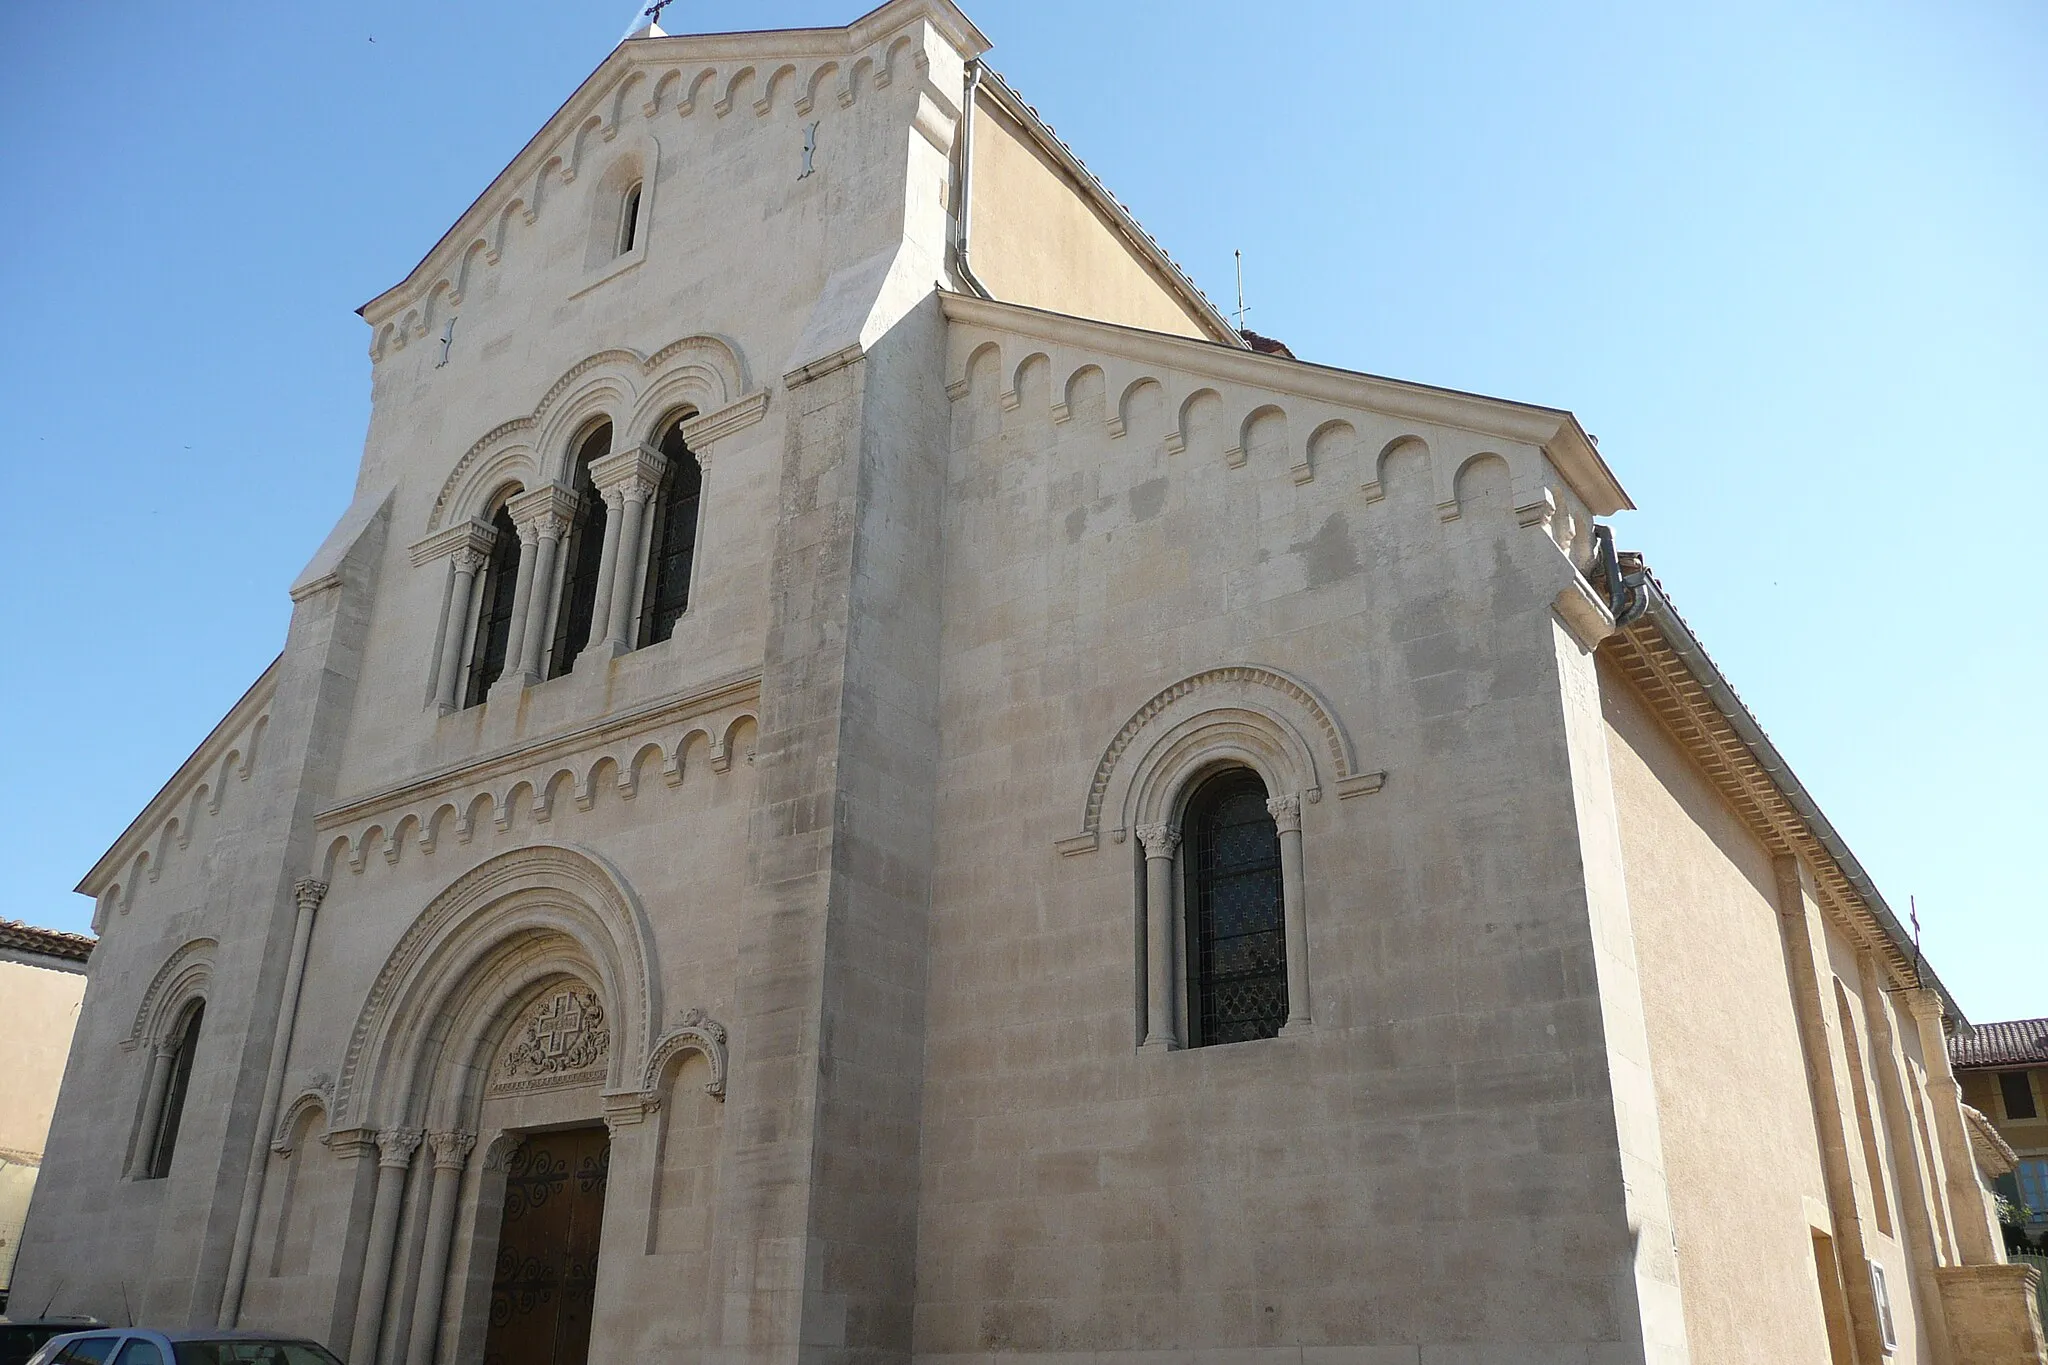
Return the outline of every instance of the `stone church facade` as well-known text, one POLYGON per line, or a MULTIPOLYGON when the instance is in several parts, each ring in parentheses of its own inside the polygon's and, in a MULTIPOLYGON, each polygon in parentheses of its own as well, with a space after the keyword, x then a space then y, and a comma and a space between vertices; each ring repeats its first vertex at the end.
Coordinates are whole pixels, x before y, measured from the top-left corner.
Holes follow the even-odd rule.
POLYGON ((920 1362, 926 1365, 1450 1365, 1454 1362, 2041 1362, 2027 1268, 2004 1264, 1942 1040, 1965 1023, 1873 887, 1644 569, 1599 524, 1629 499, 1570 413, 1320 367, 1240 336, 980 58, 987 42, 947 0, 894 0, 843 29, 633 38, 617 48, 402 283, 369 304, 374 405, 355 499, 297 583, 284 651, 86 878, 101 936, 16 1280, 18 1301, 136 1321, 292 1328, 362 1365, 491 1361, 920 1362))

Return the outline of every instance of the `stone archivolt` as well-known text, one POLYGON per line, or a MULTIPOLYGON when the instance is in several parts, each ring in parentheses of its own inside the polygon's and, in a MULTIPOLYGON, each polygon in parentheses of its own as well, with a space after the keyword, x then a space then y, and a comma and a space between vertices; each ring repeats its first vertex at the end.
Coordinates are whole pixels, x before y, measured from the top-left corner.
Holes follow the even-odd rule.
POLYGON ((120 1046, 125 1050, 134 1051, 145 1042, 160 1038, 184 1001, 204 992, 211 978, 218 941, 210 937, 200 937, 187 942, 172 953, 154 975, 145 991, 129 1033, 120 1046))

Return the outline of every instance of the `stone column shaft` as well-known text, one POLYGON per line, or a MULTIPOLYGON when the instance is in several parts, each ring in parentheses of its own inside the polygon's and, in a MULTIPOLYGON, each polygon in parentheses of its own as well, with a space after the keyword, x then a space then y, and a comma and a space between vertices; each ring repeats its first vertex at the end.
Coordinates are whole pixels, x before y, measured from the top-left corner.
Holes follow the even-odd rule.
POLYGON ((1174 1049, 1181 1045, 1175 1024, 1174 955, 1175 856, 1181 840, 1178 831, 1164 824, 1143 827, 1136 832, 1146 856, 1147 1028, 1144 1044, 1146 1048, 1174 1049))
POLYGON ((621 530, 624 502, 623 493, 614 487, 600 490, 607 510, 596 592, 592 610, 591 638, 586 644, 584 654, 594 653, 601 642, 608 643, 608 625, 610 620, 615 578, 621 558, 622 535, 621 530))
POLYGON ((130 1169, 131 1178, 147 1178, 161 1122, 167 1084, 168 1064, 173 1054, 172 1049, 160 1044, 152 1044, 145 1086, 144 1107, 130 1169))
POLYGON ((268 1171, 268 1148, 280 1105, 314 918, 329 888, 326 882, 304 877, 294 884, 295 914, 294 933, 259 1116, 218 1321, 222 1328, 235 1328, 245 1285, 257 1219, 268 1171))
POLYGON ((347 1359, 350 1365, 376 1365, 408 1165, 423 1136, 418 1129, 383 1131, 376 1136, 380 1154, 365 1265, 347 1359))
POLYGON ((546 648, 548 613, 553 604, 556 559, 562 536, 562 529, 551 521, 540 526, 533 575, 517 672, 526 686, 540 679, 543 652, 546 648))
POLYGON ((515 591, 503 671, 498 682, 503 683, 505 678, 519 674, 525 647, 526 626, 534 592, 536 551, 538 534, 534 527, 523 524, 518 527, 521 548, 515 580, 515 591))
POLYGON ((463 1172, 477 1138, 473 1133, 437 1132, 428 1137, 435 1157, 425 1241, 406 1355, 407 1365, 432 1365, 438 1330, 443 1313, 443 1299, 457 1203, 463 1172))
POLYGON ((462 648, 472 612, 475 581, 485 561, 484 555, 476 550, 466 549, 452 555, 453 584, 449 599, 448 615, 444 625, 442 651, 437 674, 436 700, 441 713, 452 711, 457 705, 462 659, 462 648))
POLYGON ((1302 865, 1301 798, 1297 793, 1270 798, 1266 806, 1276 821, 1281 855, 1288 1011, 1282 1034, 1303 1032, 1310 1027, 1308 961, 1304 875, 1302 865))
POLYGON ((624 500, 623 519, 620 541, 622 548, 617 567, 618 581, 613 591, 606 641, 608 647, 614 654, 627 652, 635 647, 635 604, 638 576, 643 570, 644 560, 641 552, 647 495, 629 490, 624 500))

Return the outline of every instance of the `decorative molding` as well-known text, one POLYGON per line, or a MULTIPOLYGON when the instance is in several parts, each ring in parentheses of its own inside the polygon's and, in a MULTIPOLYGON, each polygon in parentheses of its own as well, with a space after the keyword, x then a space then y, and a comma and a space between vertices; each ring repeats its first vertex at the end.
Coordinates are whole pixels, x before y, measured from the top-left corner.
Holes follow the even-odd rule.
POLYGON ((590 462, 590 473, 594 486, 608 498, 616 492, 622 499, 649 498, 659 488, 668 463, 667 457, 654 447, 641 443, 590 462))
POLYGON ((1163 823, 1138 827, 1134 832, 1148 860, 1171 860, 1177 855, 1181 842, 1180 832, 1172 826, 1163 823))
POLYGON ((661 1076, 671 1061, 682 1052, 694 1050, 706 1057, 710 1075, 704 1086, 705 1094, 722 1101, 726 1093, 727 1059, 725 1026, 700 1009, 692 1008, 684 1013, 653 1050, 642 1077, 639 1097, 643 1109, 650 1111, 659 1106, 661 1076))
MULTIPOLYGON (((593 385, 611 381, 618 400, 604 411, 624 440, 637 439, 675 407, 687 404, 709 413, 717 428, 704 440, 712 440, 749 425, 765 412, 769 396, 765 390, 748 392, 748 368, 735 343, 723 337, 699 333, 671 342, 645 358, 633 350, 613 348, 584 357, 553 382, 530 414, 499 423, 470 446, 456 462, 440 488, 426 522, 429 535, 414 547, 416 565, 434 556, 418 547, 427 545, 456 504, 480 498, 492 490, 468 487, 474 474, 491 457, 511 447, 511 438, 546 441, 558 405, 573 412, 572 395, 593 372, 609 367, 609 375, 590 380, 593 385)), ((549 478, 549 451, 541 451, 534 477, 549 478)), ((481 507, 465 507, 473 516, 481 507)))
MULTIPOLYGON (((1058 851, 1067 856, 1089 852, 1099 846, 1102 805, 1120 760, 1139 735, 1169 710, 1222 684, 1269 690, 1291 702, 1310 723, 1324 758, 1329 762, 1340 799, 1375 791, 1384 783, 1385 773, 1360 774, 1350 741, 1332 711, 1306 685, 1274 669, 1252 665, 1234 665, 1203 671, 1157 692, 1127 720, 1110 742, 1097 763, 1084 804, 1081 832, 1057 841, 1058 851)), ((1309 786, 1302 793, 1311 803, 1320 799, 1321 787, 1309 786)))
POLYGON ((462 1171, 477 1143, 477 1135, 471 1132, 455 1131, 436 1131, 428 1134, 427 1140, 432 1152, 435 1170, 462 1171))
POLYGON ((770 396, 768 390, 761 390, 738 400, 716 411, 688 419, 681 424, 682 436, 702 465, 706 455, 699 449, 754 424, 766 414, 770 396))
POLYGON ((674 695, 575 729, 478 756, 319 813, 315 825, 327 838, 323 866, 330 875, 343 864, 361 874, 374 850, 395 866, 409 842, 423 854, 434 854, 451 831, 459 844, 468 844, 486 823, 501 832, 509 830, 522 804, 536 823, 549 823, 564 807, 564 792, 576 811, 589 811, 607 786, 623 800, 633 800, 647 780, 657 774, 666 787, 680 787, 692 745, 701 739, 706 760, 714 775, 730 772, 745 726, 758 727, 759 674, 748 674, 687 693, 674 695))
POLYGON ((379 1166, 401 1170, 407 1168, 423 1139, 423 1130, 416 1128, 404 1129, 379 1130, 375 1138, 379 1154, 379 1166))
POLYGON ((547 918, 557 931, 575 940, 604 979, 597 983, 613 994, 627 1033, 624 1061, 611 1045, 609 1073, 637 1074, 661 1003, 652 930, 621 875, 590 850, 557 845, 532 845, 495 856, 459 877, 431 901, 396 943, 368 992, 352 1030, 337 1085, 335 1112, 353 1119, 367 1112, 377 1097, 362 1091, 392 1059, 392 1050, 427 1045, 424 1037, 406 1032, 420 1011, 441 1010, 473 969, 451 965, 463 955, 449 947, 458 943, 477 953, 488 940, 517 941, 516 916, 491 913, 503 901, 521 891, 546 890, 547 918))
POLYGON ((376 1151, 376 1129, 360 1126, 341 1129, 333 1129, 321 1136, 320 1141, 337 1159, 358 1159, 376 1151))
POLYGON ((1266 802, 1266 808, 1275 821, 1278 832, 1299 832, 1301 828, 1301 797, 1297 794, 1286 794, 1270 797, 1266 802))
POLYGON ((189 941, 174 951, 157 970, 144 992, 127 1037, 119 1044, 123 1050, 133 1051, 145 1041, 155 1039, 167 1015, 193 995, 203 994, 213 971, 213 955, 220 945, 212 937, 201 937, 189 941))
POLYGON ((323 1113, 327 1113, 331 1104, 332 1083, 330 1078, 323 1075, 310 1078, 298 1094, 282 1111, 270 1142, 270 1149, 279 1156, 287 1159, 293 1155, 294 1145, 293 1135, 302 1117, 308 1110, 317 1108, 323 1113))
POLYGON ((491 1173, 502 1172, 508 1168, 516 1158, 525 1141, 525 1134, 503 1130, 486 1147, 483 1159, 483 1171, 491 1173))
MULTIPOLYGON (((1495 454, 1507 461, 1514 476, 1513 506, 1527 507, 1545 479, 1527 455, 1538 453, 1596 516, 1633 506, 1572 413, 1367 375, 1187 338, 1143 331, 945 291, 939 298, 949 322, 948 393, 958 398, 969 390, 968 362, 988 342, 1008 343, 1020 360, 1036 353, 1060 358, 1051 382, 1052 420, 1062 421, 1065 403, 1061 369, 1068 379, 1089 365, 1155 379, 1171 394, 1190 396, 1201 388, 1228 384, 1247 391, 1238 410, 1247 417, 1262 405, 1280 406, 1289 421, 1289 473, 1299 481, 1316 473, 1309 446, 1330 419, 1346 421, 1358 432, 1414 423, 1413 432, 1390 431, 1381 453, 1417 440, 1430 455, 1436 503, 1456 505, 1455 475, 1474 454, 1495 454)), ((1229 463, 1243 463, 1242 427, 1225 426, 1229 463)), ((1361 471, 1367 501, 1379 496, 1377 465, 1361 471)), ((1105 421, 1115 416, 1113 388, 1105 393, 1105 421)), ((1183 424, 1178 433, 1184 449, 1190 434, 1183 424)))
MULTIPOLYGON (((794 389, 864 360, 865 347, 857 342, 785 372, 783 377, 786 388, 794 389)), ((949 385, 949 394, 953 391, 949 385)))
POLYGON ((525 540, 529 530, 541 538, 562 539, 573 523, 580 504, 580 496, 576 491, 561 484, 552 482, 516 495, 507 502, 507 509, 525 540))
POLYGON ((246 782, 254 771, 254 761, 269 724, 269 711, 280 672, 281 659, 272 663, 129 825, 79 884, 79 891, 94 898, 93 932, 102 934, 112 912, 129 913, 140 885, 160 875, 170 851, 186 849, 201 815, 218 816, 231 781, 246 782))
POLYGON ((408 550, 413 567, 422 567, 443 558, 471 552, 487 557, 496 542, 498 531, 487 522, 473 518, 432 534, 413 544, 408 550))
POLYGON ((574 984, 547 993, 530 1008, 522 1029, 505 1050, 486 1093, 495 1096, 602 1082, 604 1067, 610 1056, 611 1036, 604 1009, 596 992, 574 984))

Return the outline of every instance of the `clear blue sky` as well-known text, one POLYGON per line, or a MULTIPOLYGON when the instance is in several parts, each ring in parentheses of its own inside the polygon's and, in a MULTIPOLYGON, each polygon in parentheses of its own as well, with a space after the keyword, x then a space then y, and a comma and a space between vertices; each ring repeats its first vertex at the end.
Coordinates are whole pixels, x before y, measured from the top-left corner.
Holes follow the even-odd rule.
MULTIPOLYGON (((1244 249, 1251 324, 1317 361, 1574 409, 1644 510, 1619 517, 1619 542, 1645 551, 1677 603, 1900 912, 1917 896, 1931 959, 1977 1020, 2048 1014, 2043 592, 2039 580, 2048 311, 2048 14, 2039 0, 1663 5, 982 1, 969 10, 997 45, 990 57, 1221 305, 1232 296, 1231 249, 1244 249)), ((399 279, 629 27, 630 2, 94 5, 11 2, 0 20, 0 463, 11 504, 0 537, 5 683, 0 695, 0 915, 80 929, 90 908, 69 890, 280 647, 292 579, 346 503, 366 422, 368 335, 352 309, 399 279)), ((862 0, 676 1, 671 32, 847 22, 862 0)))

